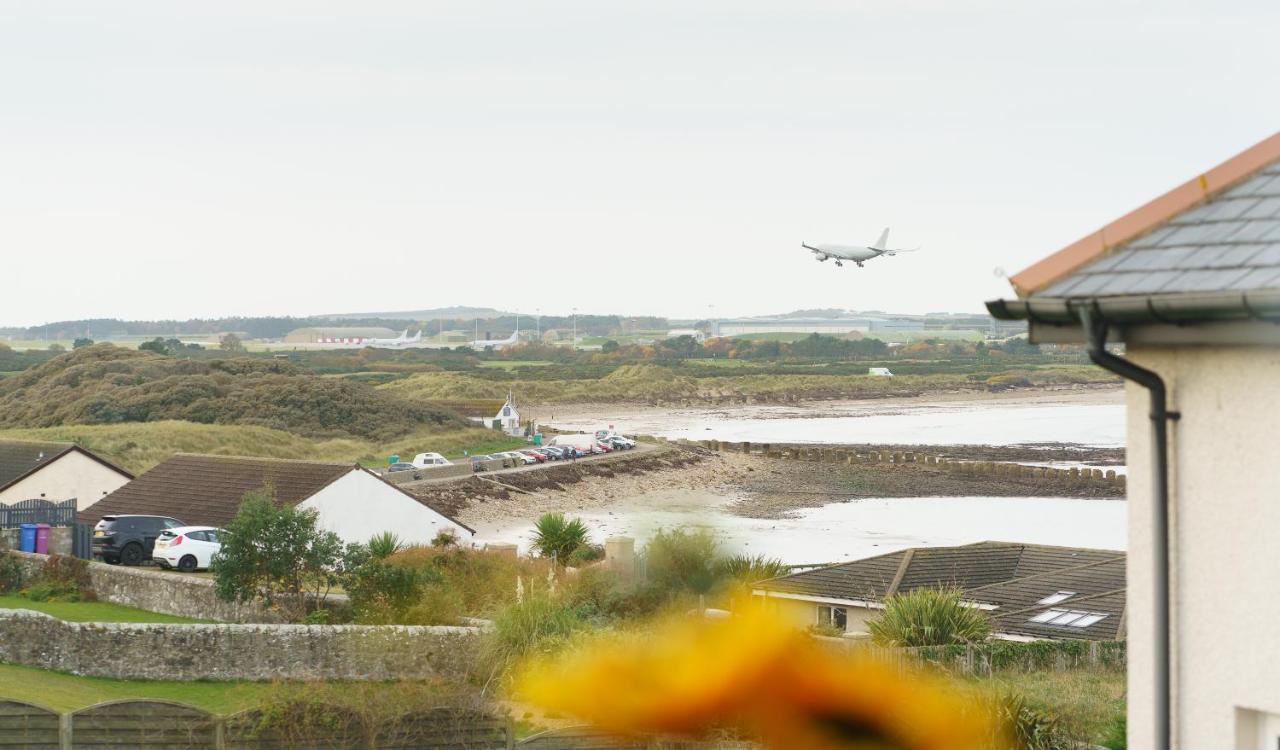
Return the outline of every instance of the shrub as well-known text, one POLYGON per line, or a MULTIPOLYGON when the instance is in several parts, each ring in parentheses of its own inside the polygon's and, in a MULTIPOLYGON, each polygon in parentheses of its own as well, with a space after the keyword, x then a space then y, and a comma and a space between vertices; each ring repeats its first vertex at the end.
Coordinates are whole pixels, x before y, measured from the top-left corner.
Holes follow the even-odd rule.
POLYGON ((979 609, 965 606, 962 602, 962 592, 957 589, 940 589, 924 588, 888 597, 885 601, 885 608, 880 616, 868 622, 868 628, 874 641, 880 645, 910 647, 962 644, 984 640, 990 634, 990 625, 985 614, 979 609))
POLYGON ((403 623, 407 612, 419 599, 426 584, 431 577, 439 581, 439 573, 428 569, 391 565, 374 556, 346 572, 343 579, 357 622, 378 624, 403 623))
POLYGON ((1012 750, 1068 750, 1078 747, 1077 743, 1070 738, 1057 718, 1046 711, 1030 705, 1024 697, 1016 693, 1010 692, 997 697, 996 704, 997 718, 1011 744, 1012 750))
POLYGON ((343 546, 336 534, 318 528, 318 514, 315 510, 276 505, 271 489, 261 491, 246 493, 237 515, 227 526, 227 538, 214 558, 215 593, 223 600, 245 602, 261 598, 270 606, 277 607, 294 622, 306 616, 308 595, 321 602, 338 582, 344 558, 343 546))
POLYGON ((681 528, 670 531, 658 530, 645 549, 646 569, 649 585, 670 594, 686 593, 705 594, 711 591, 717 582, 716 557, 718 544, 712 535, 704 531, 690 533, 681 528))
POLYGON ((400 551, 404 547, 403 543, 395 533, 390 531, 386 531, 372 537, 367 546, 370 554, 377 559, 385 559, 400 551))
POLYGON ((0 540, 0 593, 9 593, 22 588, 26 578, 26 569, 17 557, 9 553, 7 544, 0 540))
POLYGON ((63 555, 51 555, 43 563, 38 574, 34 577, 23 593, 26 597, 35 601, 92 601, 96 599, 92 586, 87 561, 63 555))
POLYGON ((572 567, 582 567, 590 563, 604 559, 604 549, 602 545, 584 544, 573 551, 568 557, 566 561, 566 565, 572 567))
POLYGON ((458 536, 455 530, 451 528, 447 528, 439 530, 431 542, 431 546, 435 548, 449 548, 458 546, 459 542, 458 536))
POLYGON ((531 540, 532 546, 541 556, 550 558, 562 565, 567 564, 570 555, 587 542, 588 530, 584 523, 578 519, 568 520, 562 513, 548 513, 541 516, 535 523, 535 532, 531 540))

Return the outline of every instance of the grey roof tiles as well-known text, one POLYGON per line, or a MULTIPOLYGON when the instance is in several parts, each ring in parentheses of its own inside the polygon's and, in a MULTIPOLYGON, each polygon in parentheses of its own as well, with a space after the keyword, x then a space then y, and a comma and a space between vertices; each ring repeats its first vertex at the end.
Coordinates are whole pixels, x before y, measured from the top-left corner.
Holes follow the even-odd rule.
POLYGON ((1031 296, 1050 297, 1097 297, 1234 290, 1243 292, 1280 288, 1280 161, 1267 166, 1231 189, 1177 215, 1143 235, 1113 248, 1104 256, 1031 296))

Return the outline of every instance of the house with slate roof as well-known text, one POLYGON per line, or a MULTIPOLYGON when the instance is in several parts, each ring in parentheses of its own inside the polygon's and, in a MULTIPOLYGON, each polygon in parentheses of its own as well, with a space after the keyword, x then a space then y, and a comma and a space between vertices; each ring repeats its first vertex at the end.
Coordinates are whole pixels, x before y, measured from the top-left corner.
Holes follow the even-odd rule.
POLYGON ((451 531, 460 539, 469 539, 475 531, 361 466, 351 464, 260 458, 176 454, 78 514, 80 523, 93 524, 109 515, 143 514, 173 517, 189 525, 226 526, 235 516, 246 493, 269 489, 278 503, 317 510, 320 526, 335 533, 346 542, 366 542, 375 535, 390 530, 406 543, 427 545, 442 531, 451 531))
POLYGON ((984 542, 962 546, 908 549, 861 560, 808 570, 754 584, 752 593, 758 603, 798 627, 831 626, 851 635, 867 635, 867 623, 884 609, 886 597, 923 588, 955 588, 963 591, 965 603, 988 613, 996 637, 1014 640, 1049 640, 1064 639, 1115 640, 1125 638, 1125 553, 1116 551, 995 542, 984 542))
POLYGON ((73 443, 13 441, 0 441, 0 503, 10 504, 27 500, 40 499, 57 502, 73 499, 77 500, 77 509, 83 510, 134 478, 130 472, 73 443))
POLYGON ((986 303, 995 318, 1028 321, 1031 341, 1085 343, 1094 362, 1126 379, 1130 583, 1127 590, 1129 747, 1233 749, 1280 746, 1280 598, 1280 547, 1271 535, 1280 525, 1280 133, 1275 134, 1011 277, 1016 297, 986 303))

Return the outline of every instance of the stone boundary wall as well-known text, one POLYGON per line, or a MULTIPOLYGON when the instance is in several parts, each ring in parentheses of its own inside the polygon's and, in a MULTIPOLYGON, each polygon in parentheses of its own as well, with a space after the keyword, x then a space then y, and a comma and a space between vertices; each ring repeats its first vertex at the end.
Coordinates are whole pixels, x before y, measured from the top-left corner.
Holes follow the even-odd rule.
POLYGON ((705 440, 696 442, 677 441, 682 444, 694 445, 717 451, 752 453, 770 458, 800 460, 816 462, 853 464, 859 463, 905 464, 910 463, 929 466, 966 475, 990 477, 1006 477, 1065 484, 1118 487, 1122 489, 1126 486, 1126 476, 1115 471, 1084 467, 1058 468, 1031 466, 1010 462, 964 461, 910 451, 870 451, 861 453, 849 448, 835 447, 781 446, 759 443, 705 440))
POLYGON ((35 611, 0 609, 0 661, 81 675, 121 679, 214 680, 419 680, 438 676, 456 680, 464 678, 473 664, 480 629, 471 627, 415 626, 86 623, 66 622, 35 611))
MULTIPOLYGON (((283 619, 257 602, 243 604, 223 601, 215 595, 213 579, 204 576, 161 571, 154 568, 139 568, 88 561, 92 589, 102 601, 188 618, 247 623, 264 623, 279 622, 283 619)), ((11 550, 7 553, 14 556, 22 562, 29 576, 37 574, 48 556, 11 550)))

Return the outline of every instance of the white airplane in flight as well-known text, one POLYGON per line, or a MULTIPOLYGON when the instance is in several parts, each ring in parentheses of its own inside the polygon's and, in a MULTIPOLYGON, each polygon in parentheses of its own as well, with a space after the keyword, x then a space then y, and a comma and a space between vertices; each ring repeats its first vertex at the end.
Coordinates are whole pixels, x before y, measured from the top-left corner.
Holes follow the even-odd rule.
POLYGON ((811 251, 819 262, 823 262, 829 259, 835 259, 835 266, 842 266, 844 260, 853 261, 859 267, 863 267, 864 261, 883 256, 892 256, 899 253, 914 252, 921 249, 920 247, 909 249, 892 249, 887 247, 889 228, 885 228, 877 241, 869 247, 823 243, 810 245, 802 242, 802 247, 811 251))

